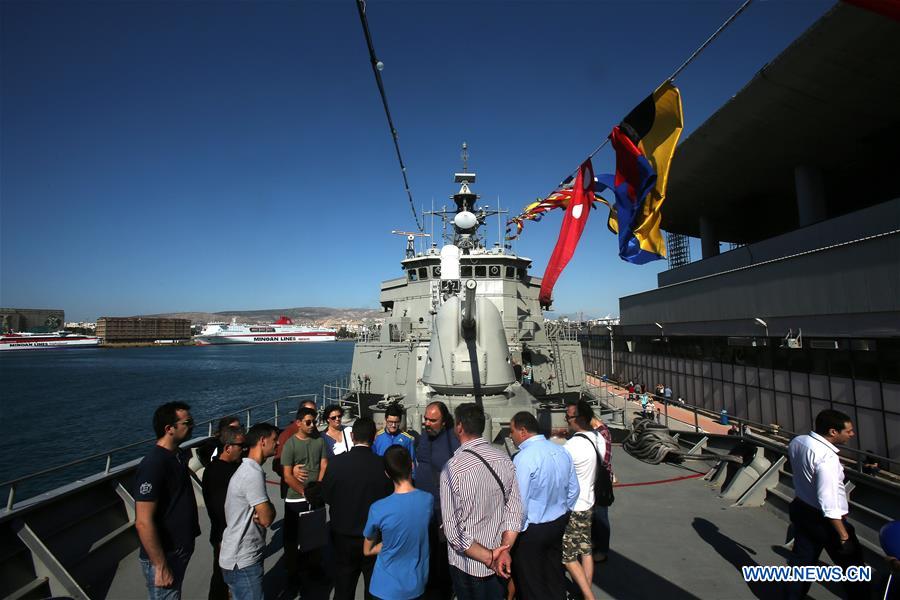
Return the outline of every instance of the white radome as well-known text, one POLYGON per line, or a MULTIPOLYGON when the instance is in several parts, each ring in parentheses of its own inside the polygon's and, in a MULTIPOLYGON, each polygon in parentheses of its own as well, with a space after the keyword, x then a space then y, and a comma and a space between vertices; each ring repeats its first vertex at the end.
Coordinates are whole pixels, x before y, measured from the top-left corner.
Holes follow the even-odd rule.
POLYGON ((477 217, 472 213, 468 211, 462 211, 455 216, 453 222, 456 227, 462 230, 467 230, 472 229, 477 226, 477 217))

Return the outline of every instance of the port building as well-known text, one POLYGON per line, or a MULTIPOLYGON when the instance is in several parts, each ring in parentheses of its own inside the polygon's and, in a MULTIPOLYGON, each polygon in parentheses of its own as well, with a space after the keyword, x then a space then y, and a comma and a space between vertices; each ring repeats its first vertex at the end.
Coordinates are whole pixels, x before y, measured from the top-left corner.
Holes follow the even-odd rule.
POLYGON ((154 342, 158 340, 189 340, 191 336, 191 319, 147 317, 99 317, 96 323, 96 335, 102 339, 104 343, 139 343, 154 342))
POLYGON ((900 62, 900 21, 840 1, 678 145, 671 169, 662 225, 669 238, 669 268, 658 275, 657 288, 620 298, 620 324, 594 327, 581 339, 587 369, 651 387, 663 382, 686 402, 791 432, 807 433, 817 412, 830 407, 851 415, 858 432, 850 446, 895 460, 900 459, 900 181, 894 173, 900 158, 900 62), (690 238, 699 238, 702 258, 690 262, 690 238))

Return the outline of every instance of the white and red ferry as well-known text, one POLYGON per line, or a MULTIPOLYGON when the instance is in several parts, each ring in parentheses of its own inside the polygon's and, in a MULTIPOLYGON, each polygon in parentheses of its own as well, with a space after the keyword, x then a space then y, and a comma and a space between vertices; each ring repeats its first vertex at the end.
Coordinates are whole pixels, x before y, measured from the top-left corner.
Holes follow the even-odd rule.
POLYGON ((193 339, 199 345, 247 343, 254 344, 273 344, 336 341, 336 329, 295 325, 288 317, 282 316, 274 323, 270 324, 240 324, 234 320, 230 323, 219 322, 207 324, 200 333, 193 339))
POLYGON ((25 350, 82 347, 97 347, 101 341, 100 337, 82 335, 64 331, 58 331, 50 333, 12 333, 0 334, 0 351, 7 350, 25 350))

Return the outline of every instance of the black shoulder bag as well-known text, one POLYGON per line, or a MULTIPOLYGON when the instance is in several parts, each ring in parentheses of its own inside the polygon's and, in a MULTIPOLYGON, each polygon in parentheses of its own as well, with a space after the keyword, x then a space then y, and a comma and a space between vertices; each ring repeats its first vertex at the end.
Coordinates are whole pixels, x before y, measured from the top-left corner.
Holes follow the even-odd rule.
POLYGON ((498 475, 484 458, 475 452, 470 449, 465 449, 464 452, 470 453, 481 461, 485 466, 491 474, 496 481, 502 493, 504 500, 504 504, 508 503, 508 495, 505 488, 502 483, 498 475))
POLYGON ((587 436, 582 434, 576 434, 572 437, 580 437, 587 440, 591 445, 597 458, 597 464, 594 484, 595 504, 604 507, 610 507, 614 501, 614 495, 612 481, 610 474, 600 455, 595 443, 587 436))

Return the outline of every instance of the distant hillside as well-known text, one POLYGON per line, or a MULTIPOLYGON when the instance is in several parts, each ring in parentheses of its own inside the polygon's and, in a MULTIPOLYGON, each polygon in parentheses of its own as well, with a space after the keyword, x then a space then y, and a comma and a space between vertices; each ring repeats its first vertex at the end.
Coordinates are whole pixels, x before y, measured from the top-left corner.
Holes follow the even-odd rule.
POLYGON ((337 321, 371 319, 383 316, 383 311, 375 309, 359 308, 297 307, 293 308, 270 309, 247 311, 223 311, 214 313, 200 312, 185 312, 143 315, 149 317, 188 318, 194 324, 206 323, 214 321, 230 321, 233 317, 242 322, 255 323, 268 323, 276 321, 282 315, 291 319, 296 323, 322 323, 328 321, 337 321))

